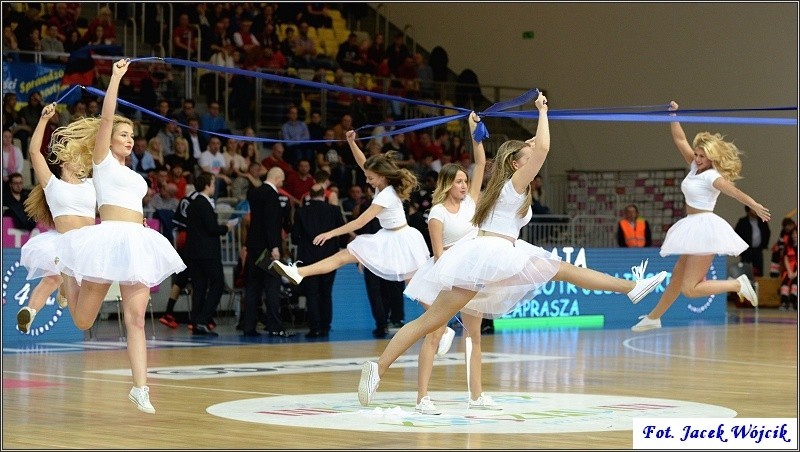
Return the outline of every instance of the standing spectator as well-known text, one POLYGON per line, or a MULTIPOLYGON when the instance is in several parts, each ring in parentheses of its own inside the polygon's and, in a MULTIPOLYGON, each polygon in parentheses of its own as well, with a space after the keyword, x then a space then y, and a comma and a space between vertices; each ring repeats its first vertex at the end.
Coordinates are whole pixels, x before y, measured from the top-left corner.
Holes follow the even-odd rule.
POLYGON ((267 319, 266 328, 269 336, 278 337, 288 337, 292 336, 284 329, 280 314, 281 281, 280 277, 254 264, 264 252, 268 259, 280 260, 283 243, 282 230, 286 229, 284 211, 279 198, 279 190, 285 178, 284 171, 277 167, 269 170, 264 184, 249 191, 247 197, 250 208, 250 221, 245 250, 246 256, 245 261, 247 276, 245 294, 245 310, 242 320, 243 333, 245 337, 261 336, 256 330, 257 313, 262 303, 262 298, 266 290, 267 319))
POLYGON ((173 30, 172 38, 174 46, 173 57, 189 60, 196 60, 198 57, 198 42, 197 29, 189 24, 189 18, 188 14, 180 14, 177 24, 173 30))
POLYGON ((295 48, 297 44, 295 36, 295 29, 291 26, 286 28, 285 33, 284 39, 280 42, 279 49, 281 53, 285 56, 290 67, 296 67, 296 57, 295 48))
POLYGON ((13 137, 10 130, 3 130, 2 145, 2 174, 4 190, 8 189, 7 185, 11 174, 21 174, 24 167, 24 158, 21 149, 13 144, 13 137))
MULTIPOLYGON (((195 160, 199 158, 203 151, 207 148, 208 140, 203 134, 199 133, 200 125, 200 120, 196 116, 188 120, 187 126, 183 131, 183 137, 187 142, 189 149, 189 156, 193 157, 195 160)), ((176 141, 176 149, 177 147, 177 139, 176 141)), ((186 169, 191 170, 191 168, 185 168, 186 169)))
POLYGON ((770 231, 768 222, 761 220, 756 212, 752 210, 748 205, 743 206, 747 215, 740 217, 735 227, 735 232, 747 243, 748 248, 739 255, 742 263, 751 263, 753 267, 753 276, 762 276, 764 267, 763 258, 763 252, 768 246, 770 238, 770 231))
POLYGON ((544 200, 543 179, 541 175, 537 174, 531 183, 531 190, 533 203, 532 204, 532 211, 534 215, 547 215, 551 214, 550 208, 544 204, 544 200))
POLYGON ((108 45, 116 43, 117 39, 117 35, 115 26, 112 15, 111 9, 107 6, 100 7, 97 17, 90 22, 87 28, 86 36, 97 36, 96 29, 101 27, 102 31, 98 36, 100 39, 102 44, 106 44, 108 45))
POLYGON ((392 74, 397 75, 397 70, 410 55, 408 48, 405 44, 405 37, 403 33, 396 33, 392 44, 387 47, 386 52, 386 56, 389 68, 392 74))
POLYGON ((218 137, 212 136, 209 141, 207 150, 203 152, 198 160, 198 164, 201 170, 215 175, 216 187, 214 194, 215 197, 223 196, 227 196, 227 188, 230 183, 230 179, 226 176, 224 172, 227 163, 221 149, 221 142, 218 137))
POLYGON ((387 59, 384 35, 379 33, 374 36, 374 37, 372 42, 367 51, 367 72, 374 75, 382 64, 388 64, 387 59))
POLYGON ((797 310, 798 300, 798 261, 797 257, 798 251, 798 231, 796 227, 791 231, 790 240, 784 250, 783 263, 782 278, 780 290, 781 302, 780 310, 797 310))
POLYGON ((789 215, 783 219, 781 224, 782 226, 779 238, 773 246, 771 252, 772 250, 769 276, 775 278, 779 277, 782 271, 783 259, 785 248, 790 242, 791 234, 794 229, 797 229, 797 224, 789 215))
MULTIPOLYGON (((344 225, 341 209, 326 202, 325 197, 325 188, 321 183, 312 187, 310 192, 311 200, 308 205, 300 207, 296 212, 292 232, 293 241, 298 247, 298 260, 308 264, 320 261, 335 254, 339 249, 338 242, 333 240, 327 242, 321 246, 314 245, 313 239, 318 235, 324 232, 344 225)), ((308 321, 309 331, 306 338, 327 337, 330 329, 332 318, 332 292, 336 270, 327 273, 308 277, 301 282, 300 288, 304 293, 307 301, 308 321)))
POLYGON ((30 191, 25 189, 22 175, 18 173, 11 173, 8 177, 8 190, 3 190, 3 206, 4 208, 3 217, 11 217, 15 228, 30 231, 36 226, 36 222, 25 212, 24 205, 30 191))
POLYGON ((193 335, 218 336, 209 326, 224 290, 224 275, 222 262, 220 236, 225 235, 233 229, 234 223, 219 225, 215 211, 213 197, 215 188, 214 175, 206 172, 198 176, 195 181, 196 189, 201 193, 190 204, 187 211, 187 236, 183 252, 183 256, 186 261, 193 287, 191 322, 193 335))
POLYGON ((435 96, 433 73, 432 69, 421 53, 418 52, 414 54, 413 58, 416 68, 416 73, 419 85, 419 90, 421 98, 434 98, 435 96))
POLYGON ((637 206, 633 204, 628 204, 624 210, 624 216, 619 222, 617 228, 617 240, 620 247, 651 247, 652 243, 651 230, 648 222, 642 217, 639 214, 637 206))

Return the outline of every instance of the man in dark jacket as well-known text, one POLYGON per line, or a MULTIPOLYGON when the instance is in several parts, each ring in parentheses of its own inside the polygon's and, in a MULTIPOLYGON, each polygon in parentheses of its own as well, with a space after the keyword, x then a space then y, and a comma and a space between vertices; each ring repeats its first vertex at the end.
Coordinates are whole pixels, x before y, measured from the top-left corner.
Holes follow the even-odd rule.
MULTIPOLYGON (((302 261, 304 265, 313 264, 337 253, 339 249, 338 240, 329 240, 320 246, 314 245, 313 240, 318 235, 344 225, 344 218, 340 207, 332 205, 325 201, 325 187, 321 184, 315 184, 310 191, 311 202, 296 211, 292 232, 293 241, 298 247, 298 261, 302 261)), ((305 294, 307 306, 309 331, 306 335, 307 338, 322 337, 328 337, 332 316, 332 292, 336 271, 334 272, 306 277, 300 282, 300 288, 305 294)))
POLYGON ((763 276, 763 252, 770 243, 770 230, 767 222, 762 221, 748 206, 744 206, 747 215, 739 219, 735 227, 735 232, 748 244, 748 248, 740 256, 741 262, 747 263, 751 263, 753 267, 753 276, 763 276))

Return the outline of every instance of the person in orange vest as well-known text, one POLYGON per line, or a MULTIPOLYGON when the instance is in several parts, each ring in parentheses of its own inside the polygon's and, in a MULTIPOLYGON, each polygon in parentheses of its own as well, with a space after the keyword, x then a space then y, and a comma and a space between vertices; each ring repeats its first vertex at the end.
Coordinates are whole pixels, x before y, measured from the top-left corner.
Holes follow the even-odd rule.
POLYGON ((648 247, 652 246, 651 230, 648 222, 643 218, 639 216, 638 208, 633 204, 628 204, 624 210, 624 217, 618 222, 617 235, 618 243, 620 247, 648 247))

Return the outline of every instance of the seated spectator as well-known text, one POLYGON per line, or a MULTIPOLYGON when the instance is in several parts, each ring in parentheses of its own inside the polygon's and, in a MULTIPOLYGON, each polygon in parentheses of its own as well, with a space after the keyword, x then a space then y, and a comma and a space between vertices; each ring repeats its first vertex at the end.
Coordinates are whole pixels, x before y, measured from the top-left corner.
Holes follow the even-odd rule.
POLYGON ((232 37, 235 47, 244 54, 248 53, 252 49, 257 48, 261 49, 261 44, 255 35, 251 31, 253 21, 249 18, 243 18, 239 24, 239 29, 233 33, 232 37))
POLYGON ((216 187, 214 195, 215 199, 221 196, 227 196, 228 190, 231 180, 225 173, 226 163, 225 157, 221 151, 221 141, 217 136, 212 136, 209 141, 207 150, 202 153, 198 161, 201 171, 208 172, 215 175, 216 187))
POLYGON ((329 11, 328 5, 325 3, 306 3, 305 9, 301 14, 301 20, 306 21, 311 26, 317 28, 333 28, 333 23, 329 11))
POLYGON ((36 226, 36 222, 25 213, 24 203, 31 191, 25 189, 22 175, 19 173, 12 173, 8 175, 8 189, 3 191, 3 217, 11 217, 15 228, 30 231, 36 226))
POLYGON ((194 117, 189 119, 187 123, 188 127, 184 128, 182 137, 186 140, 189 148, 189 155, 196 160, 207 146, 207 139, 203 135, 199 133, 200 123, 200 118, 194 117))
POLYGON ((13 137, 11 131, 6 129, 7 130, 3 130, 2 145, 3 149, 2 150, 2 177, 4 189, 8 189, 7 185, 9 180, 9 176, 13 174, 21 174, 24 167, 24 157, 20 148, 13 143, 13 137))
POLYGON ((288 65, 291 67, 296 67, 295 61, 296 55, 294 50, 296 45, 295 30, 293 27, 287 27, 285 31, 285 35, 284 39, 280 42, 279 49, 284 56, 286 57, 288 65))
MULTIPOLYGON (((176 186, 176 190, 175 197, 180 200, 186 196, 187 186, 194 178, 191 172, 185 171, 183 167, 184 162, 179 161, 175 161, 169 169, 168 182, 176 186)), ((176 157, 174 155, 170 157, 176 157)))
POLYGON ((117 39, 117 35, 115 26, 112 15, 111 9, 107 6, 104 6, 99 9, 98 16, 89 23, 85 36, 90 36, 99 38, 100 42, 108 45, 116 43, 117 39), (99 33, 95 32, 98 27, 103 30, 99 33))
POLYGON ((150 201, 149 206, 154 210, 166 210, 175 211, 181 198, 177 198, 178 191, 177 186, 173 183, 166 182, 161 188, 159 192, 154 195, 150 201))
POLYGON ((180 14, 178 20, 178 24, 174 27, 172 35, 173 47, 173 57, 189 60, 197 60, 199 51, 198 42, 197 29, 189 24, 189 14, 180 14))
POLYGON ((367 63, 363 58, 360 47, 358 43, 358 36, 354 33, 350 33, 347 40, 339 45, 336 57, 336 61, 341 69, 352 73, 361 72, 365 72, 367 69, 367 63))
POLYGON ((65 53, 64 43, 58 39, 58 33, 57 26, 49 24, 46 35, 41 40, 41 48, 44 53, 42 57, 45 63, 62 64, 66 64, 69 57, 65 56, 47 55, 47 53, 65 53))
POLYGON ((287 179, 289 175, 295 172, 294 168, 284 158, 285 149, 283 143, 274 143, 271 149, 271 154, 261 162, 265 169, 268 170, 276 166, 283 170, 287 179))
POLYGON ((175 138, 174 147, 174 153, 164 157, 164 165, 170 170, 174 167, 179 165, 184 170, 192 174, 194 173, 195 166, 197 165, 197 161, 189 151, 188 142, 185 138, 181 137, 175 138))
POLYGON ((287 142, 283 144, 286 150, 286 158, 290 163, 295 164, 301 160, 312 161, 314 154, 314 149, 309 143, 292 143, 296 141, 308 141, 310 138, 309 130, 306 124, 298 119, 298 108, 293 105, 288 108, 287 115, 287 121, 282 124, 281 129, 281 138, 287 142))
POLYGON ((246 196, 249 189, 259 187, 262 183, 267 171, 259 162, 251 162, 248 166, 248 170, 234 180, 231 189, 231 195, 236 198, 240 202, 246 200, 246 196))
POLYGON ((310 172, 311 168, 311 164, 308 160, 302 159, 297 163, 296 171, 291 173, 285 178, 284 189, 291 194, 295 201, 297 206, 299 206, 299 200, 310 190, 311 186, 316 183, 313 176, 310 172))
POLYGON ((200 133, 207 140, 212 136, 205 132, 210 132, 226 133, 230 132, 230 129, 226 122, 225 118, 220 115, 220 104, 216 101, 211 101, 208 105, 207 112, 200 116, 200 128, 205 131, 200 133))
POLYGON ((164 148, 163 141, 159 137, 155 137, 150 139, 147 143, 147 152, 152 158, 156 165, 160 166, 164 166, 164 154, 163 150, 164 148))
MULTIPOLYGON (((131 160, 130 163, 130 167, 136 172, 142 176, 145 180, 149 180, 149 172, 156 169, 157 166, 152 154, 147 150, 151 143, 148 142, 145 146, 141 146, 141 141, 135 141, 133 149, 130 155, 131 160)), ((160 147, 160 142, 157 143, 160 147)))
POLYGON ((379 67, 383 64, 388 64, 386 53, 384 34, 377 33, 374 37, 367 50, 366 64, 367 66, 365 72, 375 75, 379 67))
POLYGON ((550 208, 544 204, 543 179, 541 175, 537 174, 531 182, 531 189, 533 202, 531 207, 534 215, 546 215, 551 214, 550 208))
POLYGON ((362 187, 358 185, 352 185, 347 192, 347 196, 342 199, 341 205, 346 217, 347 222, 354 219, 353 210, 358 206, 362 204, 366 201, 362 187))
POLYGON ((48 21, 47 25, 56 25, 58 32, 58 38, 63 41, 67 41, 67 37, 74 31, 77 31, 76 19, 69 11, 66 3, 59 2, 55 4, 55 13, 48 21))

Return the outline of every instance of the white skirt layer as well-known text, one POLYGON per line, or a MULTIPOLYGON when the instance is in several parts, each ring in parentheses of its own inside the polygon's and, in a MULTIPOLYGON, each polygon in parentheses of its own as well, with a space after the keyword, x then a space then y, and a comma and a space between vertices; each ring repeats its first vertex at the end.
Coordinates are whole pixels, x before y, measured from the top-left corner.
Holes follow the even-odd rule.
POLYGON ((415 228, 407 226, 397 230, 380 229, 377 233, 359 235, 347 245, 348 251, 357 258, 359 262, 372 272, 381 278, 393 281, 402 281, 410 279, 425 262, 429 258, 430 254, 422 234, 415 228))
POLYGON ((61 271, 60 260, 57 259, 58 252, 63 235, 55 230, 50 230, 39 234, 29 239, 21 249, 21 255, 20 264, 28 269, 27 280, 37 279, 48 276, 60 275, 61 271))
POLYGON ((128 285, 140 283, 150 287, 158 285, 166 278, 185 269, 185 265, 171 243, 161 233, 137 223, 121 221, 103 221, 99 224, 85 227, 65 233, 58 253, 64 273, 75 277, 79 284, 84 280, 99 283, 117 282, 128 285))
POLYGON ((714 213, 708 212, 707 213, 691 214, 675 223, 668 230, 660 251, 662 257, 672 255, 724 255, 737 256, 747 249, 748 245, 734 230, 729 223, 714 213))
POLYGON ((517 240, 513 243, 506 239, 492 236, 481 236, 468 240, 460 241, 442 255, 437 264, 422 267, 409 284, 404 293, 411 298, 430 305, 442 290, 449 290, 456 287, 478 292, 461 311, 474 316, 489 318, 497 318, 509 312, 519 303, 531 299, 541 286, 550 281, 556 274, 560 266, 561 259, 542 248, 534 246, 523 240, 517 240))

